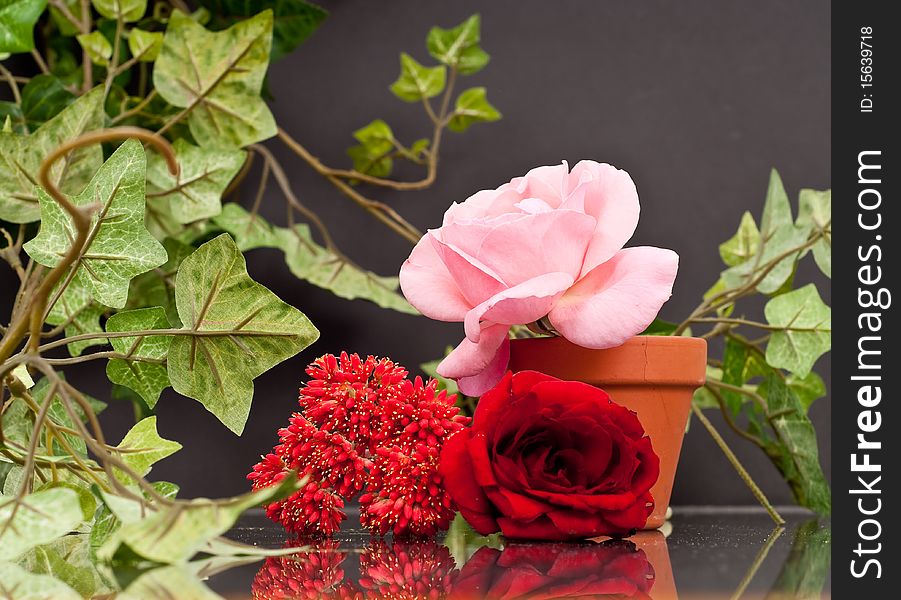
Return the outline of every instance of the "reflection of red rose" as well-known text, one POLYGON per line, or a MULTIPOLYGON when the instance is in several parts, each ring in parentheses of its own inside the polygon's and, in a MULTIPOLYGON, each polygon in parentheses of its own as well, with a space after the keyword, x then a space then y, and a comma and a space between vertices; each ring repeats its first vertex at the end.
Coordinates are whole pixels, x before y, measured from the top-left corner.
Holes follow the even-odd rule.
POLYGON ((604 391, 580 382, 563 381, 537 372, 526 371, 508 375, 479 400, 471 427, 453 436, 444 446, 440 468, 447 490, 466 519, 483 536, 500 530, 507 538, 555 540, 570 540, 605 535, 624 535, 644 525, 654 506, 650 491, 659 474, 659 460, 635 414, 612 401, 604 391))
POLYGON ((629 541, 611 540, 603 543, 578 545, 566 544, 511 545, 502 551, 483 546, 469 559, 456 578, 449 597, 463 600, 476 598, 531 599, 613 596, 620 598, 649 598, 648 594, 654 582, 654 571, 645 554, 629 541))

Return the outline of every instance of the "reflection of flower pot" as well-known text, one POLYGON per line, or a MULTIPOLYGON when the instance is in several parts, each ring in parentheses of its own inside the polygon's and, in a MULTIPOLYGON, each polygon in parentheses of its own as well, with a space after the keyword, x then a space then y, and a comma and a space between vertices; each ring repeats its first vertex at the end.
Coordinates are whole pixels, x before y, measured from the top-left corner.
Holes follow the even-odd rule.
POLYGON ((705 382, 707 341, 699 338, 659 336, 638 336, 618 347, 599 350, 581 348, 562 338, 531 338, 511 341, 510 367, 513 371, 536 370, 561 379, 581 381, 603 388, 614 401, 636 412, 660 459, 660 475, 651 492, 655 500, 655 508, 646 525, 646 529, 655 529, 664 523, 694 390, 705 382))

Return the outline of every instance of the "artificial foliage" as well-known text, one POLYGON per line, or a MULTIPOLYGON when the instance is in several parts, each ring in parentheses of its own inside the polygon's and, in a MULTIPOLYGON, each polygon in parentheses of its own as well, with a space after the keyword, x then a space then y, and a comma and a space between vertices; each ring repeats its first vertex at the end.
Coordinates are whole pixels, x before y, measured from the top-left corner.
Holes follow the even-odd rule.
MULTIPOLYGON (((295 277, 345 300, 364 300, 401 313, 417 313, 397 291, 397 277, 370 272, 336 244, 327 224, 294 188, 288 170, 304 165, 334 186, 335 200, 372 216, 374 225, 413 242, 422 232, 377 197, 381 190, 426 190, 438 177, 439 152, 463 119, 475 124, 501 118, 483 95, 475 104, 460 83, 487 64, 489 56, 481 49, 478 14, 458 26, 432 28, 423 47, 404 59, 398 98, 428 119, 422 135, 402 142, 377 115, 362 115, 356 132, 335 132, 349 141, 344 164, 326 165, 275 121, 267 79, 271 62, 299 48, 327 17, 327 11, 305 0, 203 0, 199 2, 128 0, 15 0, 0 3, 0 252, 17 285, 2 291, 12 310, 0 325, 0 572, 43 597, 110 595, 129 585, 122 597, 150 597, 165 589, 198 596, 204 593, 187 564, 197 554, 219 558, 267 552, 220 538, 248 508, 281 502, 286 516, 318 506, 321 524, 335 522, 343 496, 360 495, 371 473, 356 467, 357 478, 319 480, 326 464, 336 467, 335 448, 356 447, 352 439, 338 445, 337 432, 302 440, 320 455, 279 473, 277 482, 237 497, 217 500, 178 498, 175 484, 149 481, 152 465, 181 449, 154 414, 160 403, 196 401, 238 436, 247 422, 257 377, 315 342, 320 332, 299 309, 282 301, 249 273, 244 254, 263 247, 277 250, 295 277), (132 403, 137 421, 123 439, 110 439, 98 416, 108 401, 132 403), (111 389, 102 401, 85 395, 71 373, 90 362, 105 366, 111 389), (110 566, 172 565, 121 582, 111 575, 110 566), (390 177, 401 161, 421 170, 420 178, 406 181, 390 177), (284 217, 270 222, 260 214, 263 204, 282 204, 284 217), (287 148, 294 163, 284 165, 271 146, 287 148), (425 88, 414 82, 423 69, 434 75, 425 88), (20 572, 19 565, 44 565, 41 572, 20 572), (67 556, 77 569, 44 557, 67 556)), ((309 422, 291 419, 295 437, 324 428, 313 410, 309 422)), ((434 399, 434 387, 410 383, 403 397, 434 399)), ((394 512, 376 519, 394 529, 402 520, 394 512)), ((370 461, 377 455, 367 447, 353 460, 370 461)))
POLYGON ((408 379, 408 371, 390 360, 344 353, 338 357, 328 354, 316 359, 306 370, 310 380, 299 390, 300 411, 290 417, 288 426, 279 430, 279 443, 254 466, 248 478, 256 490, 279 484, 293 473, 300 473, 307 481, 296 493, 266 507, 267 516, 300 536, 329 536, 335 533, 346 516, 343 509, 349 500, 359 499, 362 525, 376 535, 429 536, 447 529, 456 511, 438 471, 440 453, 446 441, 470 422, 455 404, 455 396, 437 388, 437 380, 408 379))

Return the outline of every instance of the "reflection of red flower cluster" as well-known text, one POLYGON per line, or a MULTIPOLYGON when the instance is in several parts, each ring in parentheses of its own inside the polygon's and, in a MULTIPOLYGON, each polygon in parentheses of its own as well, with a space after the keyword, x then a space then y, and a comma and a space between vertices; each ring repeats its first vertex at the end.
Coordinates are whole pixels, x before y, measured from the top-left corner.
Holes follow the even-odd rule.
POLYGON ((401 542, 387 543, 377 539, 360 553, 359 578, 357 582, 345 580, 344 562, 348 553, 341 552, 335 542, 327 541, 313 551, 295 555, 269 558, 257 574, 252 585, 252 597, 256 600, 279 600, 288 598, 383 599, 475 600, 481 598, 538 599, 577 597, 648 599, 655 580, 654 570, 644 552, 628 541, 612 540, 603 543, 514 545, 501 550, 483 546, 458 570, 448 548, 433 541, 401 542))
POLYGON ((436 391, 436 381, 409 380, 407 370, 389 360, 341 353, 340 358, 324 354, 306 369, 311 379, 300 389, 299 402, 302 411, 291 416, 288 427, 279 430, 279 443, 248 474, 254 489, 273 485, 293 471, 308 478, 305 487, 288 498, 267 506, 267 515, 288 530, 303 535, 333 535, 344 518, 343 503, 360 495, 362 523, 376 533, 430 535, 447 528, 454 509, 436 468, 443 442, 469 422, 454 405, 455 396, 436 391))

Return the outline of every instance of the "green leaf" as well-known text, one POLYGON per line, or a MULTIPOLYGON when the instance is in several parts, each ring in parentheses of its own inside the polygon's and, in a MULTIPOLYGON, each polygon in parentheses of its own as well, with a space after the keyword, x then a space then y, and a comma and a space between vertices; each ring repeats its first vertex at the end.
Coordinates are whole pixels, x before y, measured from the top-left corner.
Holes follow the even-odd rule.
POLYGON ((180 170, 178 176, 174 176, 169 172, 165 158, 153 152, 148 159, 147 176, 148 189, 147 193, 148 203, 153 204, 157 210, 170 214, 178 223, 188 223, 218 215, 221 211, 221 196, 244 163, 247 154, 241 150, 219 150, 195 146, 180 138, 173 144, 180 170))
POLYGON ((46 0, 0 0, 0 53, 15 53, 28 52, 34 48, 33 28, 46 7, 46 0))
POLYGON ((0 561, 12 559, 37 546, 48 543, 73 530, 84 520, 78 494, 69 488, 58 487, 35 492, 24 497, 20 504, 14 498, 0 496, 0 561))
POLYGON ((130 286, 128 309, 162 306, 165 311, 168 322, 173 326, 180 327, 181 325, 175 305, 174 280, 177 270, 183 259, 191 254, 196 248, 167 237, 162 243, 167 252, 168 260, 164 265, 141 275, 133 279, 130 286))
MULTIPOLYGON (((92 559, 88 534, 66 535, 46 545, 35 547, 18 560, 18 564, 34 575, 44 575, 52 577, 76 591, 81 598, 89 598, 108 594, 113 591, 104 581, 92 559)), ((57 598, 55 594, 45 598, 57 598)))
POLYGON ((766 361, 774 367, 787 369, 802 378, 807 376, 817 359, 831 348, 831 309, 822 300, 814 284, 809 284, 799 289, 773 298, 766 305, 764 311, 768 323, 780 329, 773 332, 766 349, 766 361))
POLYGON ((466 130, 473 124, 479 122, 491 122, 499 120, 503 115, 487 102, 485 87, 474 87, 464 91, 457 97, 455 109, 448 124, 449 129, 456 132, 462 132, 466 130))
POLYGON ((300 224, 293 229, 273 227, 258 215, 254 218, 238 204, 228 203, 223 206, 223 214, 213 219, 217 225, 234 236, 241 250, 263 247, 278 248, 284 252, 286 262, 294 275, 317 286, 330 291, 337 296, 348 300, 363 299, 370 301, 383 308, 388 308, 409 314, 419 314, 398 291, 398 281, 396 277, 384 277, 362 269, 341 256, 316 243, 311 234, 308 226, 300 224))
POLYGON ((361 143, 348 149, 347 153, 352 158, 355 171, 379 177, 385 177, 391 174, 393 163, 391 156, 385 156, 395 149, 395 140, 392 130, 386 122, 380 119, 376 119, 367 125, 355 131, 352 135, 361 143))
POLYGON ((779 228, 793 223, 792 211, 790 202, 779 173, 773 168, 770 174, 770 178, 762 216, 760 231, 762 238, 766 241, 779 228))
POLYGON ((205 146, 242 147, 272 137, 277 130, 273 116, 260 94, 269 59, 273 22, 272 10, 267 10, 222 32, 210 32, 176 9, 170 18, 162 48, 154 66, 154 85, 161 96, 170 103, 188 111, 187 121, 194 139, 205 146))
POLYGON ((48 575, 32 573, 12 563, 0 562, 0 589, 11 591, 8 597, 17 600, 81 600, 82 596, 77 592, 55 577, 48 575))
POLYGON ((792 277, 797 263, 800 257, 800 251, 790 252, 793 248, 802 247, 809 237, 809 228, 796 226, 790 223, 787 225, 779 226, 761 246, 761 250, 755 258, 725 270, 722 274, 723 280, 729 288, 736 288, 758 279, 761 270, 766 267, 770 271, 756 284, 756 289, 762 293, 773 294, 781 290, 792 277))
POLYGON ((727 266, 735 266, 753 258, 757 253, 760 240, 760 234, 753 217, 749 211, 745 211, 742 217, 739 228, 734 236, 719 246, 720 257, 727 266))
POLYGON ((196 499, 157 511, 136 520, 123 520, 123 524, 97 552, 98 557, 105 560, 111 559, 119 553, 129 550, 148 560, 164 564, 180 563, 187 560, 205 548, 209 542, 229 530, 241 514, 247 509, 272 502, 287 496, 299 489, 299 484, 295 477, 287 477, 278 485, 268 487, 223 501, 214 501, 203 498, 196 499))
MULTIPOLYGON (((88 244, 74 267, 74 278, 91 293, 92 298, 108 306, 121 309, 126 304, 130 279, 137 275, 165 263, 167 259, 165 250, 144 227, 144 211, 145 159, 143 147, 137 140, 128 140, 103 164, 84 191, 71 199, 76 206, 99 205, 92 218, 88 244)), ((57 264, 75 238, 76 230, 68 214, 48 195, 39 189, 42 222, 38 235, 24 246, 27 253, 39 263, 52 268, 57 264)))
POLYGON ((272 61, 276 60, 291 52, 317 30, 328 14, 323 8, 304 0, 201 0, 199 3, 211 11, 216 30, 269 9, 273 10, 274 20, 272 51, 272 61))
MULTIPOLYGON (((59 30, 60 35, 65 36, 74 36, 80 33, 80 29, 69 20, 57 6, 50 5, 50 14, 53 21, 59 30)), ((82 18, 82 5, 81 0, 62 0, 61 4, 66 7, 73 17, 80 22, 82 18)))
POLYGON ((41 74, 34 77, 22 88, 22 103, 21 107, 24 119, 29 130, 34 130, 57 115, 74 102, 76 98, 62 83, 58 78, 52 75, 41 74))
POLYGON ((468 75, 479 71, 488 64, 490 56, 479 47, 480 37, 480 18, 479 14, 474 14, 461 24, 451 29, 445 29, 435 26, 429 32, 427 38, 427 47, 430 54, 438 61, 450 67, 456 67, 459 73, 468 75))
POLYGON ((815 430, 801 402, 778 374, 772 374, 766 382, 767 402, 771 422, 777 434, 777 441, 767 443, 766 450, 788 483, 798 503, 820 514, 827 515, 831 512, 831 493, 820 465, 815 430))
POLYGON ((138 28, 132 28, 128 34, 128 45, 132 56, 137 57, 140 62, 154 62, 158 56, 163 43, 163 33, 146 31, 138 28))
POLYGON ((102 16, 108 19, 115 20, 121 17, 124 22, 134 22, 140 20, 143 16, 146 10, 147 0, 91 0, 94 7, 102 16))
MULTIPOLYGON (((168 353, 171 336, 114 337, 109 339, 114 350, 132 357, 128 359, 115 358, 109 361, 106 368, 107 376, 111 382, 128 387, 138 393, 150 408, 154 407, 159 399, 161 392, 170 385, 166 366, 164 361, 168 353)), ((151 307, 142 309, 120 312, 110 317, 106 324, 106 332, 122 332, 157 329, 169 329, 171 326, 162 307, 151 307)))
POLYGON ((831 537, 831 524, 821 525, 815 518, 800 525, 795 531, 793 544, 776 580, 767 596, 771 598, 782 598, 813 599, 822 598, 825 585, 830 572, 830 565, 832 556, 831 537))
POLYGON ((168 373, 174 390, 199 401, 235 433, 240 434, 247 419, 253 395, 253 379, 277 364, 301 351, 318 338, 319 333, 303 313, 283 302, 268 289, 252 280, 247 273, 244 257, 230 235, 222 235, 202 245, 181 263, 176 279, 175 292, 177 309, 187 335, 174 336, 169 350, 168 373))
MULTIPOLYGON (((101 128, 103 124, 102 89, 97 88, 82 96, 29 136, 21 136, 10 133, 0 133, 0 219, 16 223, 26 223, 40 219, 40 209, 35 191, 38 172, 42 159, 59 146, 77 137, 85 132, 101 128)), ((102 161, 102 152, 99 144, 72 152, 67 161, 59 160, 51 170, 51 179, 66 193, 80 192, 89 181, 102 161)))
MULTIPOLYGON (((74 336, 84 334, 102 332, 101 318, 106 311, 105 307, 93 301, 91 292, 80 278, 74 278, 50 309, 46 322, 56 326, 65 325, 65 332, 67 336, 74 336)), ((68 343, 67 348, 71 356, 78 356, 88 347, 108 344, 104 338, 95 338, 68 343)))
MULTIPOLYGON (((162 438, 157 432, 157 416, 150 416, 136 423, 125 436, 117 447, 121 458, 133 471, 142 476, 146 475, 150 471, 153 464, 173 454, 181 449, 182 445, 176 442, 162 438)), ((126 482, 131 480, 123 473, 116 473, 120 480, 126 482)))
POLYGON ((823 236, 812 248, 814 260, 824 274, 831 279, 831 244, 832 240, 831 221, 831 190, 820 191, 809 189, 801 189, 799 196, 799 209, 798 224, 802 226, 809 226, 812 230, 821 232, 823 236))
POLYGON ((799 377, 793 374, 786 377, 786 382, 790 389, 795 393, 805 410, 808 411, 810 407, 816 400, 825 396, 827 392, 825 383, 821 377, 816 372, 812 371, 805 377, 799 377))
POLYGON ((640 335, 672 336, 678 327, 677 323, 669 322, 659 318, 656 318, 640 335))
POLYGON ((391 92, 400 99, 409 102, 418 102, 426 98, 430 98, 438 95, 444 90, 446 81, 446 67, 442 65, 434 67, 426 67, 417 62, 414 58, 404 52, 400 54, 401 72, 398 78, 390 87, 391 92))
MULTIPOLYGON (((708 300, 719 296, 730 288, 722 275, 703 295, 703 300, 708 300)), ((731 315, 735 306, 733 302, 720 305, 717 309, 717 314, 721 316, 727 317, 731 315)), ((722 298, 718 298, 717 304, 722 298)))
POLYGON ((195 600, 224 600, 222 596, 214 592, 202 582, 200 578, 192 573, 187 565, 180 564, 160 567, 155 568, 140 575, 125 588, 121 593, 116 596, 117 600, 169 600, 180 598, 195 600))
POLYGON ((103 66, 109 65, 110 58, 112 57, 113 49, 108 39, 100 31, 96 30, 86 34, 79 34, 76 38, 79 44, 89 56, 92 63, 103 66))

